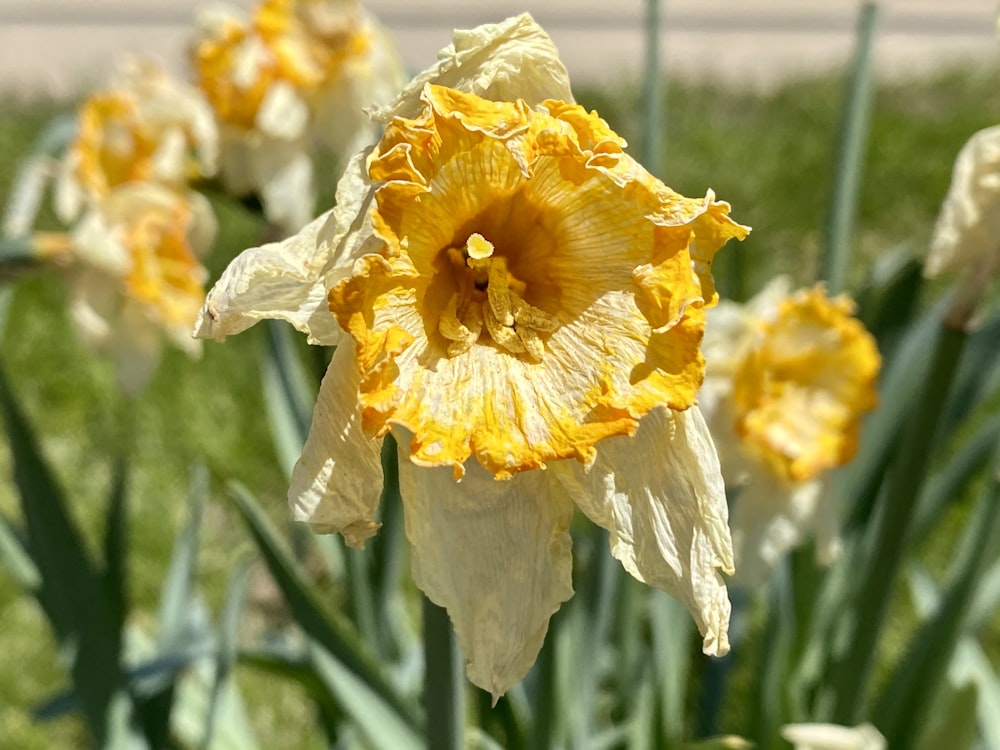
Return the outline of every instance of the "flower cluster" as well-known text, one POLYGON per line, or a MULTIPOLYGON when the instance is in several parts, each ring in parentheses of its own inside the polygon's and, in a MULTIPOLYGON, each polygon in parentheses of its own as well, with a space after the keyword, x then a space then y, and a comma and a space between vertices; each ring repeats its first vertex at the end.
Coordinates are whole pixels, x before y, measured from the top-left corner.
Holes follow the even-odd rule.
POLYGON ((316 190, 313 157, 320 144, 342 160, 374 140, 377 130, 364 114, 364 108, 389 101, 403 84, 402 66, 394 47, 383 30, 355 0, 263 0, 254 10, 250 19, 217 7, 199 17, 199 34, 190 51, 196 81, 215 113, 221 137, 220 175, 227 188, 238 195, 258 194, 268 219, 287 233, 297 231, 313 217, 316 190))
POLYGON ((120 386, 127 393, 136 393, 148 380, 159 358, 162 331, 173 344, 192 355, 200 353, 200 342, 191 339, 190 329, 203 302, 207 274, 198 259, 214 241, 215 219, 206 199, 191 188, 191 181, 214 174, 218 140, 211 111, 196 89, 172 77, 162 66, 150 60, 127 59, 108 87, 91 94, 79 108, 76 132, 55 172, 55 207, 57 216, 72 228, 65 234, 35 233, 36 255, 50 257, 58 252, 71 262, 72 318, 85 342, 113 357, 120 386))
POLYGON ((881 362, 874 339, 853 316, 853 304, 844 296, 829 298, 821 285, 790 294, 788 280, 781 276, 745 305, 725 301, 710 312, 704 346, 707 361, 706 378, 699 399, 715 438, 727 484, 735 493, 731 518, 738 580, 751 584, 761 583, 780 556, 815 533, 819 560, 827 563, 835 556, 839 542, 839 520, 836 507, 827 499, 823 473, 847 462, 856 451, 861 415, 876 405, 875 385, 881 362))
POLYGON ((319 393, 310 434, 293 474, 289 498, 295 517, 359 547, 377 530, 382 474, 380 444, 390 433, 400 444, 399 474, 414 579, 430 599, 449 610, 473 681, 497 697, 527 672, 541 647, 549 618, 572 593, 569 525, 575 507, 609 532, 612 553, 634 577, 678 597, 692 613, 711 655, 728 651, 729 600, 719 571, 733 572, 724 486, 712 441, 695 401, 705 371, 700 346, 707 309, 718 301, 710 273, 713 256, 726 241, 748 234, 710 190, 703 199, 684 198, 652 176, 624 151, 625 143, 595 114, 574 104, 565 71, 548 36, 526 15, 459 33, 434 66, 416 77, 391 105, 372 114, 387 126, 380 143, 352 158, 339 184, 336 207, 284 242, 249 249, 232 263, 208 297, 196 333, 219 340, 264 318, 288 319, 314 343, 338 345, 319 393))

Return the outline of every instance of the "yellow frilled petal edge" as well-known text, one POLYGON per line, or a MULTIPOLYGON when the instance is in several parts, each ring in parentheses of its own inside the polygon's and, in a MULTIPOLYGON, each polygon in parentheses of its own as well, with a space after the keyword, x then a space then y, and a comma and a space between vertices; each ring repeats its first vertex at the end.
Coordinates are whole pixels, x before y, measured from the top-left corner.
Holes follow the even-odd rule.
POLYGON ((300 458, 294 467, 288 495, 294 519, 309 523, 317 533, 341 532, 349 546, 360 548, 381 526, 376 520, 383 482, 380 454, 382 441, 369 438, 361 428, 357 401, 358 373, 355 362, 352 342, 348 341, 336 349, 321 385, 310 430, 300 458))
POLYGON ((733 402, 736 415, 735 430, 749 450, 765 461, 776 474, 794 482, 806 480, 850 460, 856 451, 861 414, 877 405, 876 382, 881 363, 875 340, 853 315, 854 305, 847 297, 828 298, 821 285, 783 300, 772 318, 762 323, 757 340, 734 376, 733 402))
POLYGON ((356 260, 352 275, 334 286, 328 300, 339 323, 358 343, 363 424, 371 434, 382 435, 394 424, 412 432, 411 459, 422 466, 453 465, 457 476, 471 455, 498 478, 564 458, 592 461, 598 440, 633 433, 643 415, 662 404, 678 411, 692 406, 704 372, 700 350, 705 308, 716 300, 707 269, 721 242, 749 231, 729 220, 726 203, 680 197, 646 172, 621 150, 624 143, 596 116, 575 105, 549 101, 533 110, 524 102, 496 102, 428 84, 423 93, 424 111, 416 120, 394 119, 369 159, 369 175, 378 185, 370 221, 383 247, 356 260))
POLYGON ((529 671, 541 648, 551 615, 572 596, 570 524, 574 506, 550 472, 525 472, 503 483, 472 462, 461 483, 456 483, 450 471, 444 468, 421 468, 406 460, 404 439, 400 443, 400 482, 413 578, 430 600, 448 610, 466 660, 469 680, 493 695, 494 701, 529 671))
POLYGON ((704 653, 721 656, 729 651, 728 630, 731 607, 720 570, 732 575, 734 565, 725 492, 714 446, 700 411, 694 407, 680 413, 658 408, 644 417, 634 438, 611 438, 601 443, 595 462, 589 469, 574 462, 556 462, 549 470, 559 478, 578 507, 595 523, 608 530, 612 553, 632 576, 673 596, 687 606, 703 637, 704 653))

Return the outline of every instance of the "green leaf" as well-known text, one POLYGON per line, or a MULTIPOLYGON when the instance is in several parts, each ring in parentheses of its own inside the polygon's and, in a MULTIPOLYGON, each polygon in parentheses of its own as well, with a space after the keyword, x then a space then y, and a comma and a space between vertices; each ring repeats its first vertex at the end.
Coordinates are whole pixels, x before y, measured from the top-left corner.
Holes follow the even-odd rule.
POLYGON ((292 339, 291 330, 285 323, 269 319, 265 324, 268 345, 261 359, 261 373, 266 406, 272 437, 279 462, 285 472, 286 478, 290 478, 292 470, 301 453, 311 423, 312 405, 315 400, 316 388, 310 386, 292 339))
POLYGON ((101 575, 86 550, 80 533, 66 510, 66 501, 38 448, 37 440, 17 406, 4 373, 0 367, 0 403, 13 461, 14 477, 26 526, 27 548, 43 580, 37 596, 62 646, 72 650, 72 680, 87 724, 97 744, 103 744, 108 736, 108 712, 113 696, 123 683, 119 660, 120 633, 116 626, 116 618, 101 575))
POLYGON ((37 567, 26 550, 19 534, 6 517, 0 515, 0 562, 23 591, 37 594, 38 589, 42 583, 41 575, 37 567))
POLYGON ((413 725, 403 716, 386 703, 367 681, 360 679, 357 673, 349 669, 320 645, 313 643, 308 646, 309 658, 320 679, 369 741, 372 747, 405 750, 411 747, 415 750, 425 747, 425 742, 413 725))
POLYGON ((123 633, 128 605, 128 539, 126 497, 126 464, 122 458, 116 462, 111 494, 106 515, 104 538, 104 583, 111 609, 115 632, 123 633))
POLYGON ((202 745, 203 750, 207 750, 211 747, 217 724, 223 719, 219 715, 226 710, 226 695, 235 689, 235 684, 231 677, 232 669, 237 659, 239 630, 253 561, 249 558, 244 558, 238 564, 230 580, 222 613, 213 681, 205 724, 202 745))
POLYGON ((1000 539, 1000 481, 994 480, 984 493, 967 524, 949 583, 932 616, 926 620, 913 638, 905 656, 894 671, 873 711, 874 719, 892 747, 908 747, 912 746, 946 677, 947 668, 957 643, 967 623, 970 606, 980 579, 1000 539))
POLYGON ((162 653, 184 649, 188 644, 191 606, 194 596, 194 583, 196 575, 201 522, 209 491, 207 469, 200 465, 192 469, 189 492, 187 523, 174 542, 170 562, 160 593, 157 636, 157 649, 162 653))
POLYGON ((820 261, 819 278, 825 281, 831 293, 839 293, 845 289, 850 258, 850 248, 862 179, 874 84, 871 62, 872 43, 878 18, 878 7, 876 3, 866 3, 862 7, 858 22, 853 68, 846 103, 843 108, 830 209, 820 261))
POLYGON ((383 675, 383 671, 373 660, 364 644, 346 627, 325 614, 304 576, 271 524, 250 494, 240 486, 233 484, 230 488, 230 494, 254 538, 272 576, 281 591, 296 622, 302 630, 322 645, 376 695, 406 724, 416 731, 421 723, 413 706, 404 701, 383 675))

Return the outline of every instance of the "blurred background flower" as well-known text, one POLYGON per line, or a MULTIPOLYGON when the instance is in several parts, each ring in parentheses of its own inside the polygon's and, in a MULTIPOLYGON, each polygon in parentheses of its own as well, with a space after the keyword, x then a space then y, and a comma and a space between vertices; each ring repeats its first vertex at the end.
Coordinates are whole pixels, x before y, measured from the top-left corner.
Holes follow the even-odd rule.
POLYGON ((374 140, 378 129, 365 114, 365 108, 389 102, 405 81, 402 63, 390 37, 356 0, 262 0, 247 19, 238 11, 215 6, 202 12, 198 19, 199 33, 192 43, 190 58, 196 82, 211 105, 219 125, 221 140, 221 178, 226 188, 239 196, 256 195, 261 201, 266 218, 286 234, 299 230, 315 215, 317 182, 333 186, 337 174, 317 174, 316 156, 320 146, 330 150, 341 167, 348 156, 374 140))
POLYGON ((817 558, 826 565, 835 557, 839 543, 840 511, 828 497, 824 479, 828 471, 849 461, 856 451, 861 416, 876 405, 876 380, 881 362, 874 339, 853 315, 854 304, 843 295, 830 299, 821 285, 791 293, 788 277, 777 277, 745 305, 725 300, 709 312, 704 345, 706 376, 699 399, 716 441, 727 485, 733 494, 730 520, 736 553, 737 581, 753 585, 761 583, 781 556, 815 535, 817 558))

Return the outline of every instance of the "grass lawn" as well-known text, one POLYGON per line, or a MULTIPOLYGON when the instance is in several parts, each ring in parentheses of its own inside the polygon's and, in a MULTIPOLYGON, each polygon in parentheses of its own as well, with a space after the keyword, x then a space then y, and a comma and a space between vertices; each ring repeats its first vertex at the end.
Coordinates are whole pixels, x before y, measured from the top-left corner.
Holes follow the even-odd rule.
MULTIPOLYGON (((283 524, 286 485, 270 441, 257 366, 264 333, 256 328, 221 345, 208 341, 197 363, 169 350, 148 390, 130 402, 119 397, 109 364, 85 351, 75 339, 67 312, 65 282, 56 274, 15 279, 16 292, 0 355, 20 403, 36 429, 81 522, 95 542, 109 489, 113 455, 125 455, 129 465, 132 618, 151 626, 157 597, 175 534, 184 521, 189 467, 200 461, 211 470, 214 497, 203 534, 199 581, 211 610, 216 613, 233 563, 252 545, 223 500, 222 482, 232 477, 247 485, 283 524)), ((812 280, 823 231, 843 88, 839 75, 795 82, 767 95, 708 85, 671 84, 666 95, 664 180, 689 197, 701 195, 709 188, 732 205, 735 219, 754 228, 747 242, 729 245, 719 256, 716 273, 721 294, 746 298, 779 271, 804 284, 812 280)), ((1000 71, 955 69, 936 77, 881 85, 876 93, 851 281, 857 289, 882 251, 901 245, 923 254, 958 150, 974 131, 1000 122, 1000 71)), ((79 746, 85 733, 72 718, 42 725, 33 723, 27 712, 66 684, 44 620, 32 601, 0 572, 0 651, 5 655, 0 677, 0 733, 5 748, 32 749, 79 746)), ((323 741, 304 697, 282 684, 246 673, 241 677, 261 747, 320 748, 323 741)), ((0 202, 4 201, 18 161, 42 125, 54 114, 70 107, 7 100, 0 109, 0 202)), ((577 95, 637 148, 640 142, 637 86, 616 91, 581 89, 577 95)), ((213 279, 239 250, 256 243, 258 228, 245 208, 222 200, 216 204, 221 234, 209 263, 213 279)), ((17 517, 7 452, 0 450, 0 513, 17 517)), ((948 539, 930 544, 927 556, 942 565, 950 554, 948 539)), ((737 709, 729 731, 740 733, 737 709)), ((739 693, 730 693, 729 700, 738 705, 739 693)), ((991 647, 997 652, 997 625, 991 647)))

